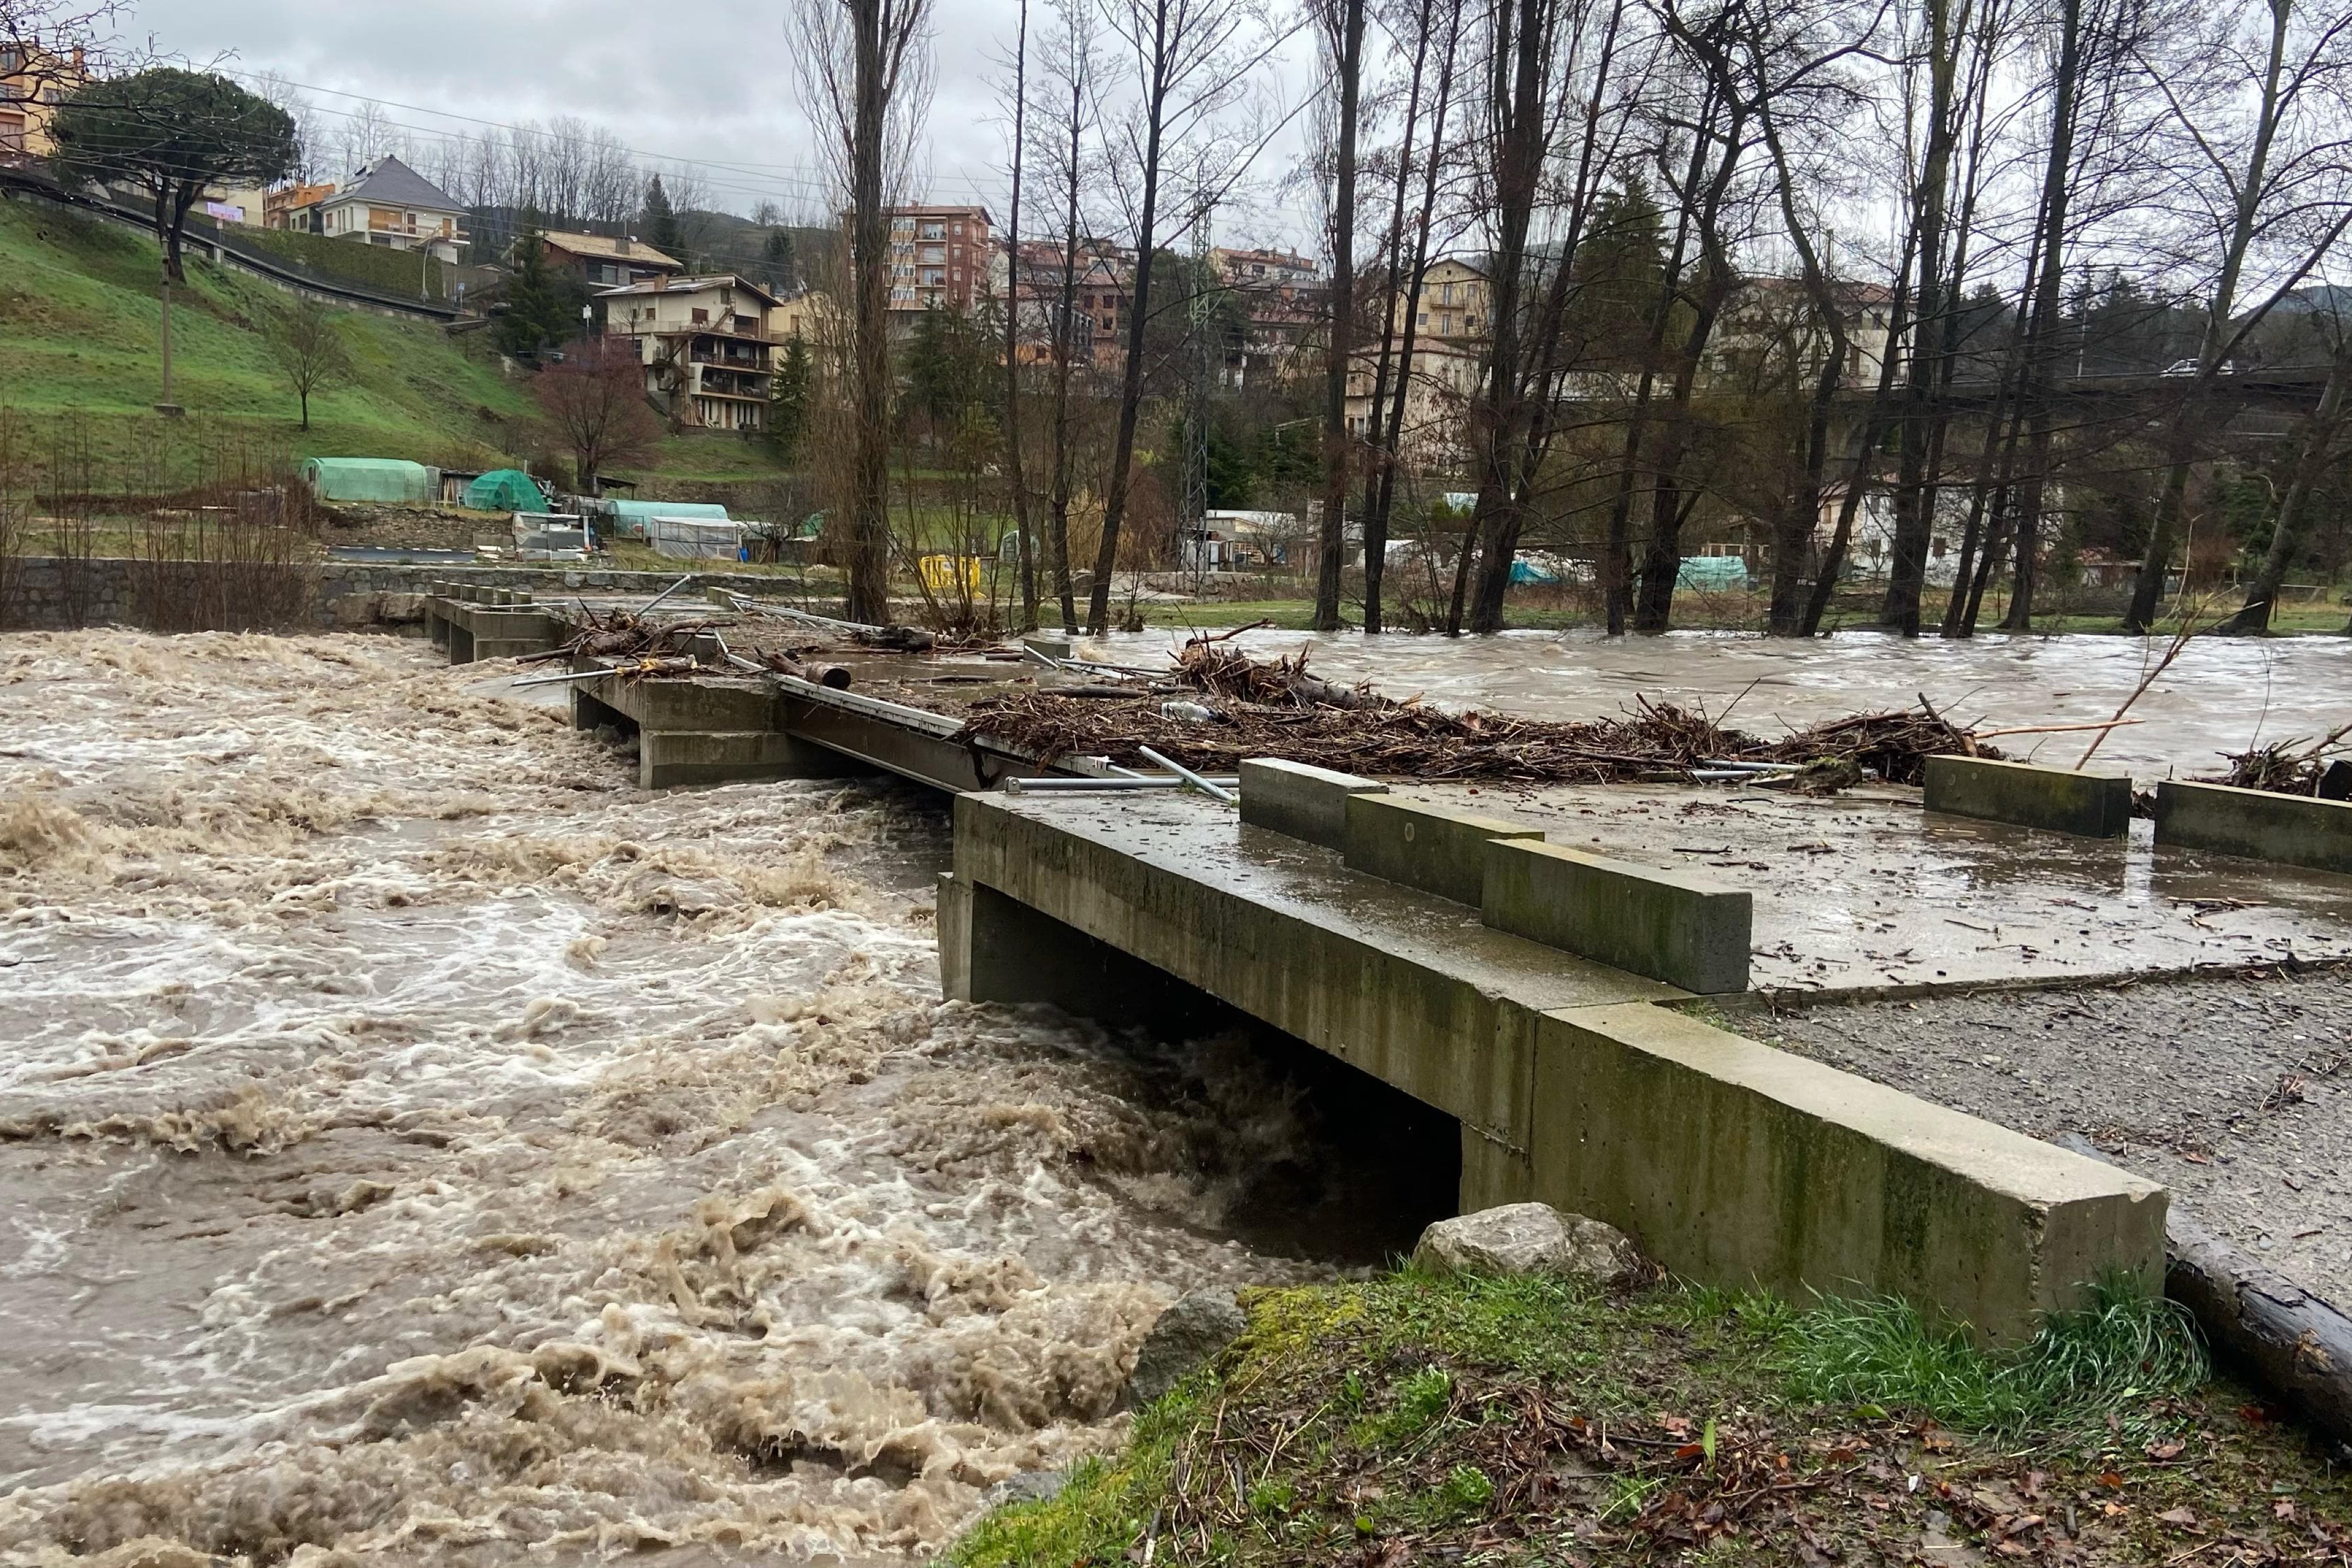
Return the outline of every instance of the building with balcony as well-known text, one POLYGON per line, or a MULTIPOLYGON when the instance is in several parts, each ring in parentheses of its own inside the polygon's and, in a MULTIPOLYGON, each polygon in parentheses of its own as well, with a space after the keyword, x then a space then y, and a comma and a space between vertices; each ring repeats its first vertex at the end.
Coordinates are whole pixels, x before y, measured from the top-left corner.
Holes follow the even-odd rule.
POLYGON ((677 275, 684 269, 683 263, 628 235, 615 237, 577 233, 546 232, 540 236, 543 258, 550 270, 567 274, 595 289, 619 287, 677 275))
POLYGON ((903 325, 924 310, 945 307, 971 312, 987 291, 993 254, 990 240, 992 219, 983 206, 924 205, 892 208, 888 213, 889 311, 903 325))
POLYGON ((56 151, 47 131, 58 103, 88 80, 83 51, 78 46, 66 54, 51 53, 32 40, 0 37, 0 167, 26 167, 56 151))
POLYGON ((736 274, 656 279, 600 292, 607 336, 633 339, 645 369, 648 398, 683 426, 752 432, 765 427, 776 339, 772 322, 781 302, 765 289, 736 274))
POLYGON ((349 184, 334 189, 312 207, 288 210, 289 226, 400 250, 427 249, 439 260, 454 263, 467 237, 462 230, 463 207, 455 200, 395 157, 386 155, 357 170, 349 184), (292 221, 306 213, 316 215, 307 222, 292 221))

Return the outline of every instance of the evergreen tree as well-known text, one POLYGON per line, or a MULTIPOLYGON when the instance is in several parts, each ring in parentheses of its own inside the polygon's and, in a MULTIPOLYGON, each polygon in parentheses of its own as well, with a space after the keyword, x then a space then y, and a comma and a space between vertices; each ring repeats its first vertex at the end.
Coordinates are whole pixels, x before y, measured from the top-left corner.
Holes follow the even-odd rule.
POLYGON ((782 462, 797 462, 807 426, 813 393, 814 371, 812 358, 804 342, 796 334, 784 347, 782 357, 772 374, 767 425, 768 444, 782 462))
POLYGON ((793 242, 789 231, 779 228, 769 235, 762 248, 762 263, 766 282, 773 289, 788 292, 797 286, 797 260, 793 242))
POLYGON ((512 254, 514 266, 505 287, 506 310, 498 318, 497 335, 501 347, 513 355, 533 354, 586 334, 581 312, 589 299, 583 284, 572 276, 554 272, 546 266, 540 233, 528 227, 518 238, 512 254))
POLYGON ((645 190, 640 228, 641 237, 656 249, 684 263, 688 258, 683 254, 684 241, 677 216, 673 208, 659 175, 654 174, 645 190))

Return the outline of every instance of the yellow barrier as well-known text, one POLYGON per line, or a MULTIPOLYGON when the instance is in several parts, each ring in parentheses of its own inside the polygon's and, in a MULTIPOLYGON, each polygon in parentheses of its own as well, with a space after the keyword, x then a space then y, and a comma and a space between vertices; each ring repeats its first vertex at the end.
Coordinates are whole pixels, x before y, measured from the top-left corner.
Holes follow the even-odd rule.
POLYGON ((925 588, 934 595, 961 594, 976 599, 982 592, 982 571, 979 558, 931 554, 921 557, 919 563, 919 574, 925 588))

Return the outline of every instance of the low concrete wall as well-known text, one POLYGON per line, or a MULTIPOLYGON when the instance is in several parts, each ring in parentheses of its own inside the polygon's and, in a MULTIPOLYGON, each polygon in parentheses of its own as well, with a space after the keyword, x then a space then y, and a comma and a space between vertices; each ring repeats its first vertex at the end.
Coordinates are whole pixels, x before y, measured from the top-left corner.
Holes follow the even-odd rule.
POLYGON ((1475 907, 1483 902, 1486 843, 1496 839, 1542 839, 1541 830, 1378 795, 1359 793, 1346 797, 1343 855, 1348 868, 1475 907))
POLYGON ((1047 1002, 1150 1025, 1174 1007, 1163 986, 1177 981, 1360 1068, 1461 1121, 1463 1206, 1537 1198, 1612 1221, 1672 1269, 1709 1282, 1836 1293, 1894 1291, 2004 1341, 2030 1333, 2037 1313, 2081 1300, 2081 1288, 2109 1268, 2160 1279, 2165 1206, 2163 1189, 2124 1172, 1737 1037, 1654 1004, 1677 992, 1484 925, 1454 902, 1349 871, 1328 850, 1266 844, 1205 800, 966 795, 957 800, 956 869, 941 902, 942 975, 949 996, 972 1001, 1047 1002))
POLYGON ((1536 1198, 1617 1225, 1675 1271, 1721 1283, 1762 1282, 1785 1292, 1888 1292, 1937 1306, 1997 1341, 2029 1336, 2037 1314, 2079 1302, 2082 1284, 2117 1268, 2160 1293, 2168 1200, 2161 1187, 2135 1175, 1654 1005, 1547 1013, 1537 1033, 1532 1189, 1536 1198))
POLYGON ((2119 837, 2128 835, 2132 806, 2131 780, 2126 775, 2094 774, 2011 762, 1953 756, 1936 756, 1927 759, 1924 804, 1927 810, 2091 837, 2119 837))
POLYGON ((2165 781, 2158 787, 2156 812, 2157 842, 2338 872, 2352 873, 2352 804, 2220 785, 2165 781))
POLYGON ((1749 892, 1688 872, 1634 865, 1538 841, 1496 838, 1486 844, 1483 907, 1485 924, 1701 994, 1740 993, 1748 989, 1753 900, 1749 892))
POLYGON ((1240 763, 1240 818, 1244 822, 1335 849, 1344 849, 1347 824, 1347 802, 1354 795, 1387 795, 1389 786, 1358 776, 1288 761, 1247 759, 1240 763))

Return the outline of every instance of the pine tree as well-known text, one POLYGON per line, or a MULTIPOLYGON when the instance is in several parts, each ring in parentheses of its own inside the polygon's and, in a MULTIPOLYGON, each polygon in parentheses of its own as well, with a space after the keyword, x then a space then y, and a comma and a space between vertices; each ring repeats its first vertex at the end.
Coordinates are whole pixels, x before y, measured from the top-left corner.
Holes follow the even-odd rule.
POLYGON ((536 229, 526 228, 514 244, 512 270, 504 288, 506 309, 498 320, 497 335, 501 347, 512 354, 532 354, 585 334, 581 310, 587 299, 583 286, 575 278, 552 272, 545 263, 541 237, 536 229))
POLYGON ((687 259, 683 255, 684 243, 679 223, 659 175, 656 174, 650 180, 645 191, 641 221, 641 237, 654 248, 682 262, 687 259))
POLYGON ((782 359, 772 375, 767 425, 768 444, 781 461, 790 463, 797 461, 808 420, 814 374, 812 359, 804 342, 795 334, 784 347, 782 359))
POLYGON ((767 282, 775 289, 788 292, 795 287, 797 279, 797 260, 790 232, 780 228, 770 234, 763 247, 762 258, 767 282))

